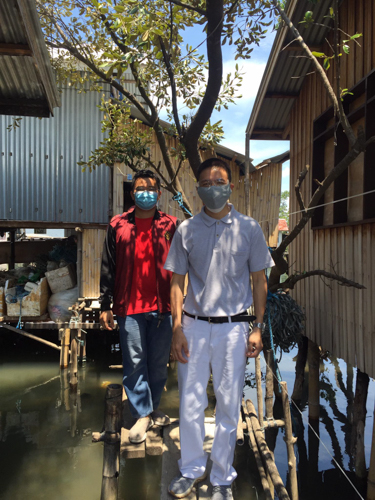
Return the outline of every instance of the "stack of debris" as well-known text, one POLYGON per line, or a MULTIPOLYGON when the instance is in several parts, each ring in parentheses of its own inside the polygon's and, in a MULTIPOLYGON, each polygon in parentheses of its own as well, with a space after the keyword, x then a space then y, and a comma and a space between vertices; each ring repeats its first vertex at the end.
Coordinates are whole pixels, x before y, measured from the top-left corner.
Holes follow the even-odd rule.
POLYGON ((71 313, 68 309, 78 300, 78 291, 76 273, 77 248, 75 237, 69 237, 58 244, 46 255, 40 255, 35 262, 27 266, 8 271, 0 271, 0 317, 7 317, 7 319, 26 317, 47 319, 47 309, 52 320, 58 322, 70 321, 71 313))

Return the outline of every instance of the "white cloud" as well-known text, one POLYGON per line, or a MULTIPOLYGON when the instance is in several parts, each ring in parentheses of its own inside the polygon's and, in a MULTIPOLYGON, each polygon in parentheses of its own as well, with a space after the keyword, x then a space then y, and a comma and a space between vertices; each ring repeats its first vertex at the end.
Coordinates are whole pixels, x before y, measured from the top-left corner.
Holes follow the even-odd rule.
POLYGON ((250 60, 238 61, 232 60, 224 61, 223 70, 223 79, 225 79, 227 74, 230 73, 234 74, 236 64, 238 64, 239 69, 243 76, 242 84, 238 91, 238 95, 242 95, 241 99, 236 102, 240 105, 245 101, 255 99, 265 68, 266 64, 265 62, 258 62, 250 60))
POLYGON ((283 168, 282 173, 282 177, 289 177, 290 175, 290 170, 289 166, 285 166, 285 168, 283 168))

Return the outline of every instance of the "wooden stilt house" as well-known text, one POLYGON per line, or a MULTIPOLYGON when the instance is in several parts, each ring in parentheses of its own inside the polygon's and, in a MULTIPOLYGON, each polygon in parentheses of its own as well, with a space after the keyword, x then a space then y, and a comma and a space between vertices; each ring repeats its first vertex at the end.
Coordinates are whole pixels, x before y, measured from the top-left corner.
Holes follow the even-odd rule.
MULTIPOLYGON (((330 187, 312 219, 290 246, 289 251, 290 273, 319 269, 332 272, 365 285, 365 290, 341 286, 335 281, 326 283, 318 276, 301 281, 292 292, 295 299, 305 309, 307 317, 307 337, 374 378, 375 374, 375 311, 374 304, 375 282, 374 250, 375 244, 375 171, 373 167, 375 146, 373 142, 330 187)), ((332 105, 320 78, 287 27, 281 27, 277 34, 247 128, 247 139, 290 139, 290 231, 300 217, 300 208, 293 189, 300 173, 308 164, 309 170, 301 189, 303 198, 307 204, 317 187, 316 181, 322 181, 330 169, 338 163, 349 150, 349 145, 333 111, 332 105)), ((340 76, 340 88, 349 90, 342 103, 356 134, 361 126, 367 139, 375 135, 375 6, 373 0, 344 0, 339 2, 340 76), (345 43, 354 34, 363 34, 359 38, 345 43), (349 55, 342 49, 342 44, 349 45, 349 55)), ((330 15, 331 1, 323 0, 315 3, 293 0, 287 3, 287 13, 312 51, 331 56, 333 43, 333 21, 330 15), (312 24, 304 22, 306 11, 311 11, 312 24)), ((334 59, 330 59, 327 75, 334 88, 337 88, 334 59)))

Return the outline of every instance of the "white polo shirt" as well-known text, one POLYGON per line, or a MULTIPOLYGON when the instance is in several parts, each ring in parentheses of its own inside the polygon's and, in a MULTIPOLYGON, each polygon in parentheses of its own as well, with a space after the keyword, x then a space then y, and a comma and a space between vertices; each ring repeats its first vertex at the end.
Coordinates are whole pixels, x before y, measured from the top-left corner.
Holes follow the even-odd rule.
POLYGON ((231 204, 231 211, 226 216, 219 220, 209 217, 202 208, 201 212, 195 216, 181 223, 175 233, 164 268, 181 275, 188 273, 189 279, 187 295, 184 308, 188 313, 203 316, 232 316, 247 310, 252 303, 252 295, 250 283, 250 272, 256 272, 274 265, 271 257, 262 231, 258 223, 254 219, 237 212, 231 204))

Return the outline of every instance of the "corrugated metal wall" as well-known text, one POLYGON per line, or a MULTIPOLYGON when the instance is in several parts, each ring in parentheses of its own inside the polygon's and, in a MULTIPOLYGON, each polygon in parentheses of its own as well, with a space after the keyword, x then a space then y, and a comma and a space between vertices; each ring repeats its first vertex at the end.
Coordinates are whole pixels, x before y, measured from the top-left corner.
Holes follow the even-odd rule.
MULTIPOLYGON (((101 94, 94 92, 80 93, 75 89, 67 86, 62 89, 62 107, 55 110, 55 116, 47 119, 30 118, 26 117, 21 120, 20 127, 15 131, 8 131, 7 126, 11 123, 12 117, 0 115, 0 219, 27 221, 43 221, 53 223, 71 222, 76 223, 106 223, 108 219, 109 168, 104 165, 92 172, 83 172, 76 162, 88 159, 92 150, 98 147, 103 138, 101 131, 101 113, 97 106, 100 102, 101 94)), ((109 86, 103 91, 109 96, 109 86)))

